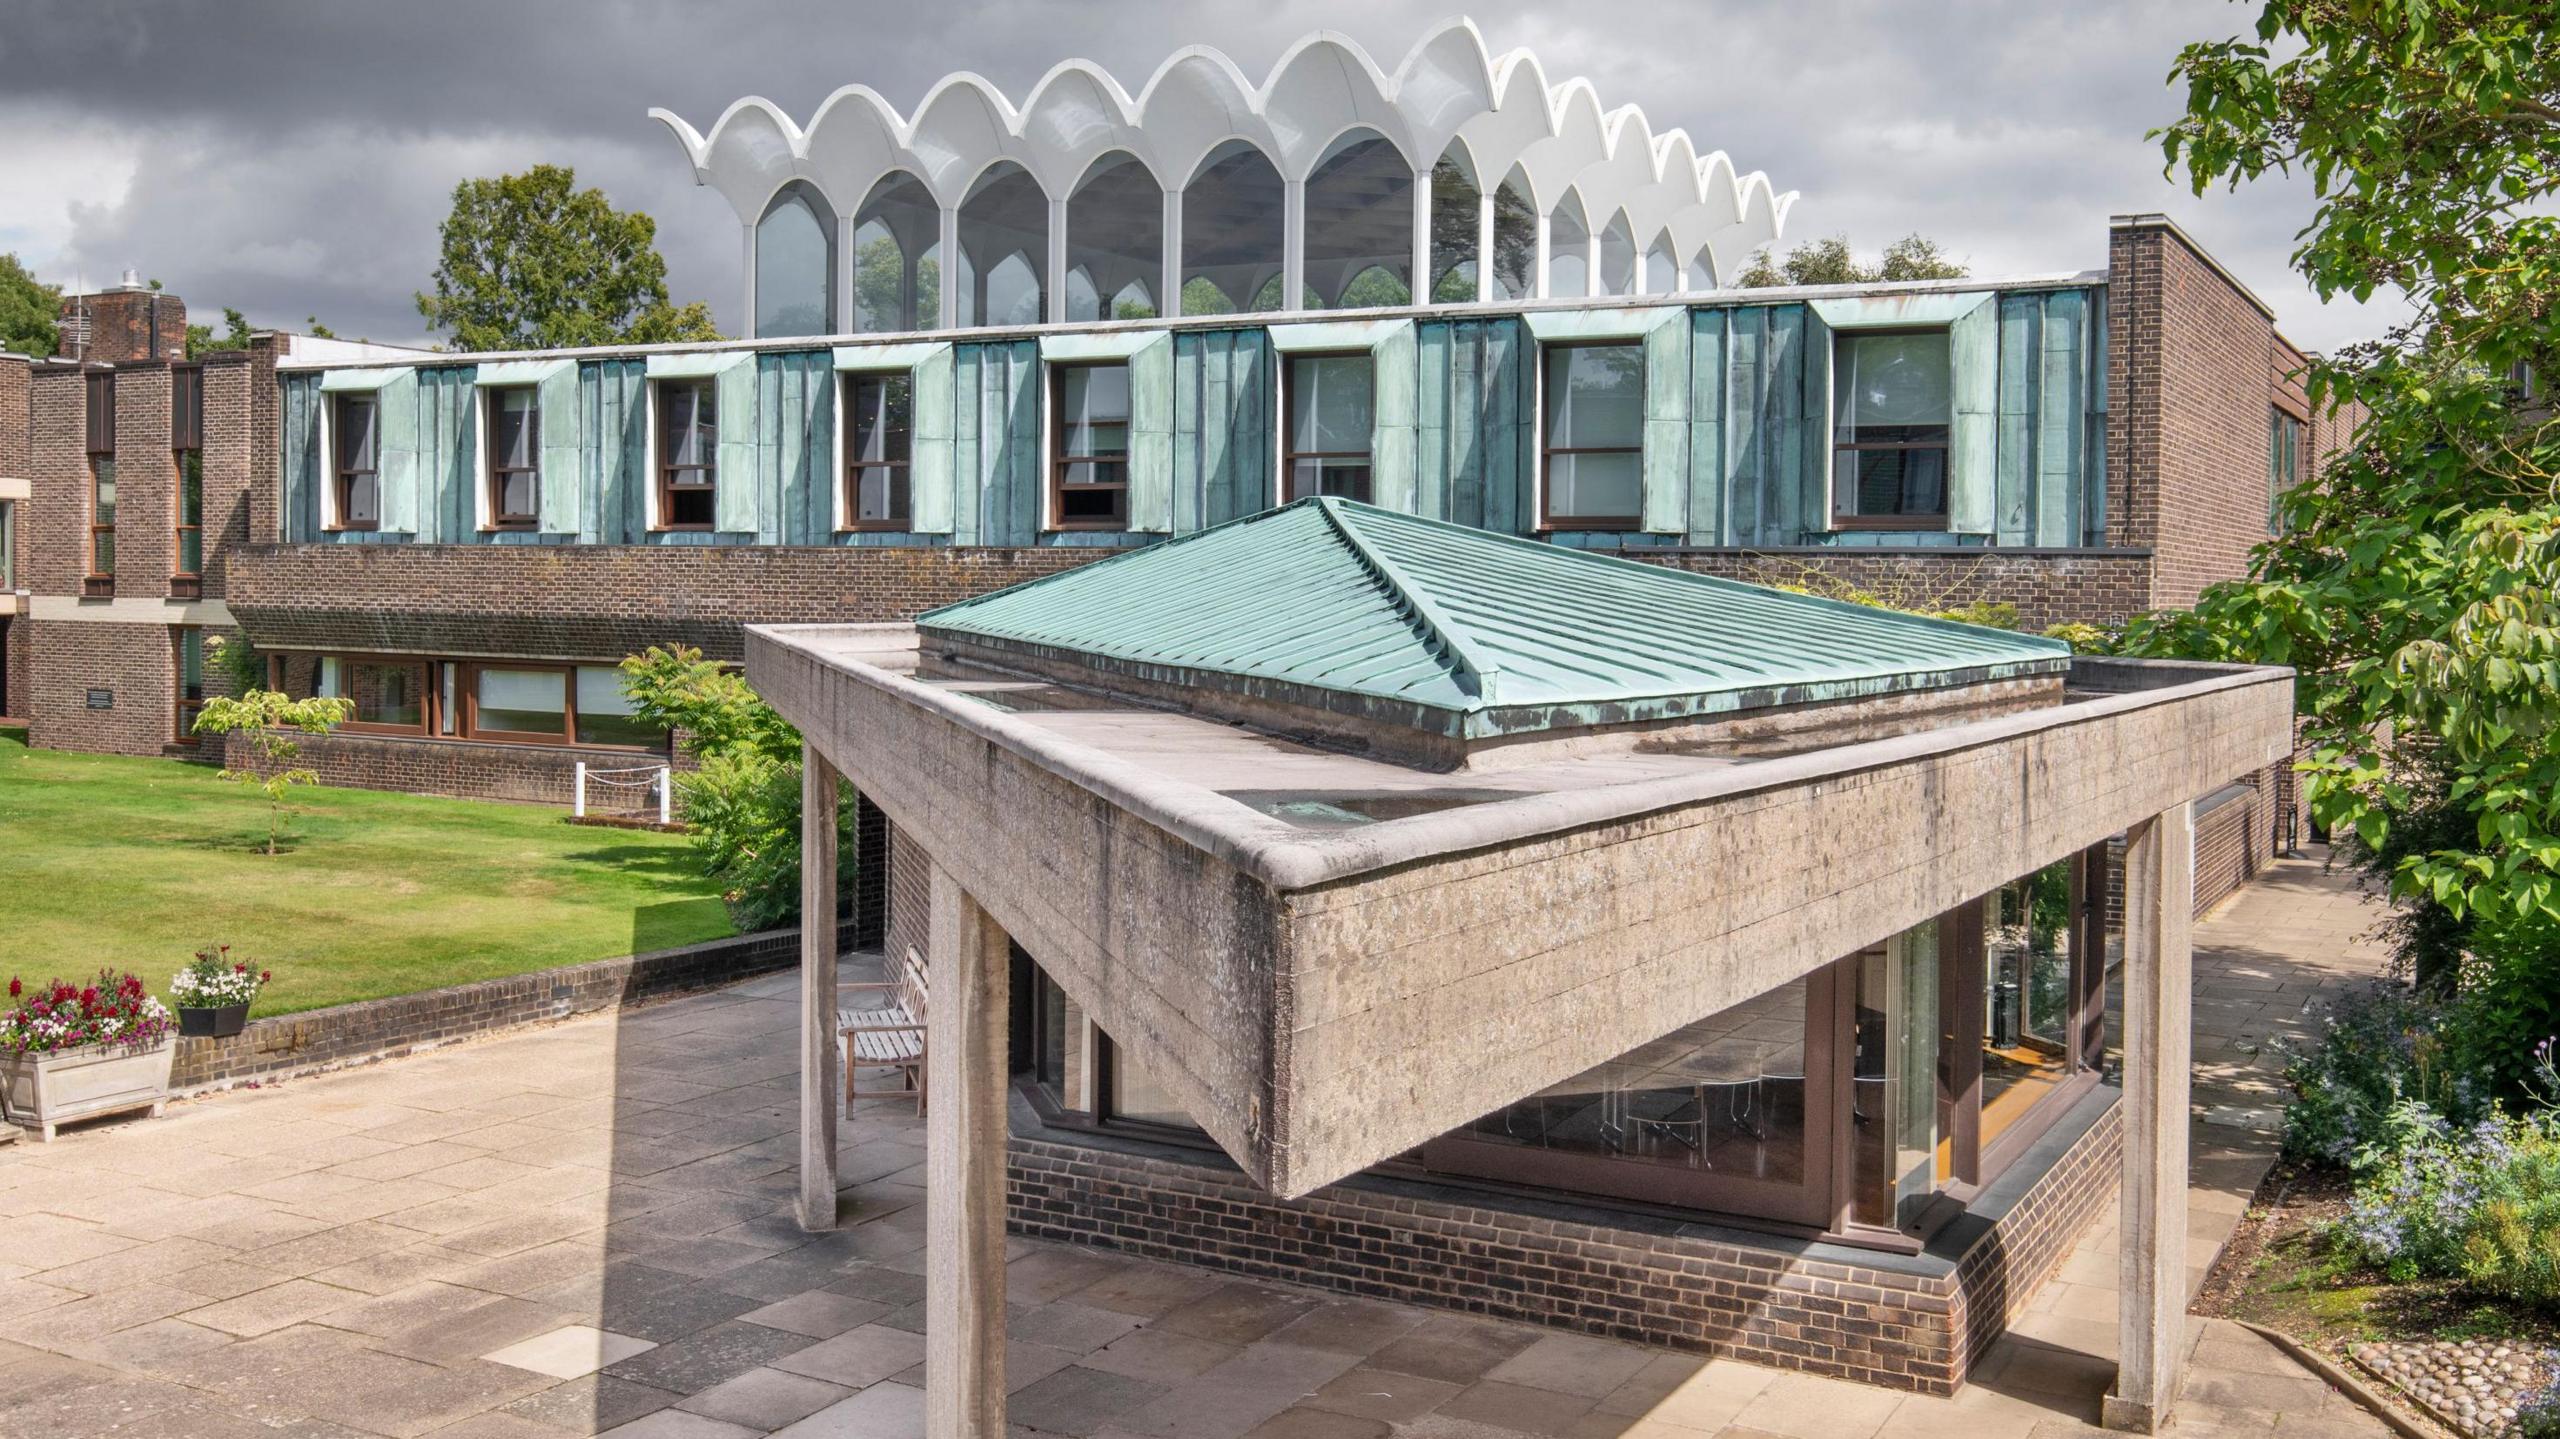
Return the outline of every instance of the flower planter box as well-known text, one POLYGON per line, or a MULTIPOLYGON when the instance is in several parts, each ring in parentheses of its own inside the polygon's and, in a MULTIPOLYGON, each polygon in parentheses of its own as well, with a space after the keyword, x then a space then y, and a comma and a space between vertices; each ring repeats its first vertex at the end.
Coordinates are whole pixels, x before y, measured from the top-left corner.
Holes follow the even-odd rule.
POLYGON ((178 1009, 179 1033, 182 1037, 228 1038, 241 1034, 251 1005, 245 1001, 237 1004, 213 1007, 182 1007, 178 1009))
POLYGON ((5 1099, 8 1121, 51 1142, 58 1124, 145 1107, 156 1118, 164 1108, 174 1055, 174 1043, 166 1038, 145 1048, 91 1045, 74 1049, 0 1056, 0 1099, 5 1099))

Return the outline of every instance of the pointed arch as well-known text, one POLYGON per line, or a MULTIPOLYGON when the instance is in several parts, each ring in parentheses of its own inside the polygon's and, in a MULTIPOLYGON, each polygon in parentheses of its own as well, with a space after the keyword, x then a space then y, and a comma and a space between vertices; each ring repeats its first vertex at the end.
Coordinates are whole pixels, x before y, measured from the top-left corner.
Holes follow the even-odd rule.
POLYGON ((1612 217, 1600 234, 1598 250, 1598 275, 1592 293, 1603 295, 1626 295, 1639 293, 1640 264, 1632 227, 1623 209, 1612 217))
POLYGON ((1431 176, 1428 298, 1437 303, 1466 303, 1477 299, 1482 189, 1470 154, 1462 143, 1453 142, 1435 164, 1431 176))
POLYGON ((1570 187, 1548 215, 1548 294, 1559 299, 1593 295, 1592 234, 1578 190, 1570 187))
POLYGON ((1207 153, 1184 188, 1181 234, 1182 314, 1232 313, 1268 293, 1277 298, 1275 283, 1282 269, 1285 196, 1279 170, 1259 148, 1244 140, 1229 140, 1207 153))
POLYGON ((792 180, 777 188, 755 225, 752 336, 763 337, 830 334, 835 330, 836 213, 823 194, 806 180, 792 180))
POLYGON ((1526 299, 1535 293, 1536 279, 1538 215, 1526 171, 1515 164, 1495 191, 1491 297, 1497 299, 1526 299))
POLYGON ((1305 184, 1303 247, 1306 285, 1322 308, 1340 308, 1350 303, 1352 280, 1361 280, 1361 305, 1407 304, 1412 300, 1416 173, 1411 163, 1391 141, 1374 129, 1356 128, 1343 132, 1321 153, 1305 184))
POLYGON ((1069 321, 1111 319, 1105 305, 1117 308, 1119 297, 1133 284, 1141 285, 1150 298, 1147 316, 1116 316, 1122 318, 1153 318, 1152 294, 1161 274, 1164 210, 1161 186, 1141 160, 1123 149, 1098 156, 1086 169, 1067 199, 1066 248, 1071 280, 1065 314, 1069 321), (1085 278, 1081 289, 1071 282, 1079 273, 1085 278))
POLYGON ((1668 231, 1657 236, 1644 255, 1639 292, 1646 294, 1672 294, 1682 289, 1680 269, 1668 231))
POLYGON ((1000 160, 979 173, 958 210, 959 258, 957 322, 960 326, 1040 324, 1046 317, 1049 203, 1035 178, 1019 163, 1000 160))

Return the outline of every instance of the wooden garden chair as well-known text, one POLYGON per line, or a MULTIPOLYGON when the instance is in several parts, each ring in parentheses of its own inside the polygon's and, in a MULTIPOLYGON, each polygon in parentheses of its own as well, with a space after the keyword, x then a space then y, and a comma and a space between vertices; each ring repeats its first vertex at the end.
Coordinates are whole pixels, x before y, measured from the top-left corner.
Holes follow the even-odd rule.
POLYGON ((893 1068, 902 1072, 906 1088, 914 1093, 918 1116, 925 1114, 927 1095, 925 1073, 929 986, 925 965, 912 949, 907 951, 896 979, 846 986, 851 989, 884 992, 892 996, 887 1004, 871 1009, 840 1009, 837 1023, 845 1045, 845 1092, 848 1108, 859 1096, 856 1073, 863 1068, 893 1068))

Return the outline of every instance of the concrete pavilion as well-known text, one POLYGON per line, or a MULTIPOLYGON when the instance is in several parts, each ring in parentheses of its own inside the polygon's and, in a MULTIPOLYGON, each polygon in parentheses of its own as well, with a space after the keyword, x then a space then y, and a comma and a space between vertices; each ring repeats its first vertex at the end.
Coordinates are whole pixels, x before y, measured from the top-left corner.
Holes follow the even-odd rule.
MULTIPOLYGON (((1706 1203, 1880 1244, 1962 1231, 1996 1116, 1982 1099, 1980 906, 2008 883, 2123 838, 2123 1357, 2109 1422, 2155 1429, 2174 1394, 2184 1281, 2192 801, 2290 751, 2288 670, 2075 658, 2055 642, 1694 576, 1319 497, 891 625, 752 628, 748 677, 807 738, 803 1223, 834 1223, 837 1094, 833 849, 839 775, 930 854, 930 1433, 1001 1435, 1009 1012, 1021 958, 1263 1191, 1302 1197, 1470 1130, 1499 1142, 1525 1104, 1542 1115, 1521 1167, 1585 1162, 1706 1203), (1788 1073, 1611 1088, 1589 1106, 1554 1098, 1621 1055, 1793 987, 1811 1042, 1788 1073), (1720 1160, 1747 1116, 1757 1175, 1720 1160)), ((2068 973, 2067 1053, 2094 1046, 2106 975, 2098 959, 2068 973)), ((2073 914, 2096 910, 2090 870, 2073 870, 2073 914)))

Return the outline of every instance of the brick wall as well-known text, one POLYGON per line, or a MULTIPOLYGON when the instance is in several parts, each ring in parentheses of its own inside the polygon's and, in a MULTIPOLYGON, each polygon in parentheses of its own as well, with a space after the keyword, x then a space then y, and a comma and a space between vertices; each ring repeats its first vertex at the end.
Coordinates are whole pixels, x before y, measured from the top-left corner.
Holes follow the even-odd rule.
POLYGON ((26 358, 0 356, 0 478, 25 479, 32 475, 30 442, 31 408, 31 364, 26 358))
POLYGON ((927 608, 1073 567, 1110 551, 1065 549, 801 548, 751 546, 585 546, 577 547, 298 544, 248 547, 231 558, 227 593, 234 612, 260 648, 611 660, 669 641, 697 646, 714 659, 741 659, 743 624, 882 621, 909 618, 927 608))
POLYGON ((175 457, 171 445, 171 374, 167 364, 134 364, 115 370, 116 551, 115 592, 119 597, 166 597, 171 593, 169 578, 175 566, 175 457))
MULTIPOLYGON (((330 786, 567 806, 573 802, 575 765, 582 759, 615 766, 660 763, 657 757, 638 754, 600 759, 596 753, 562 746, 441 740, 342 732, 321 736, 297 736, 302 752, 292 763, 314 771, 330 786)), ((265 769, 244 736, 231 735, 220 757, 227 766, 246 769, 265 769)))
POLYGON ((134 755, 158 755, 173 740, 175 724, 174 653, 170 627, 159 624, 22 620, 10 626, 29 630, 27 668, 42 681, 30 687, 24 703, 31 745, 54 749, 134 755), (94 711, 86 706, 87 691, 94 688, 112 692, 112 708, 94 711))
POLYGON ((1481 1314, 1941 1395, 1963 1384, 1970 1360, 2055 1270, 2074 1237, 2113 1193, 2119 1133, 2113 1109, 2066 1138, 1995 1219, 1957 1222, 1941 1240, 1963 1246, 1942 1266, 1862 1264, 1854 1252, 1701 1227, 1616 1221, 1603 1210, 1568 1220, 1568 1205, 1479 1199, 1444 1186, 1369 1177, 1287 1201, 1260 1191, 1216 1158, 1099 1144, 1040 1126, 1017 1106, 1007 1177, 1009 1224, 1016 1232, 1359 1295, 1481 1314))
POLYGON ((793 927, 694 945, 259 1020, 229 1039, 178 1039, 171 1084, 173 1092, 184 1093, 395 1056, 471 1034, 598 1010, 674 993, 721 985, 797 965, 799 931, 793 927))
POLYGON ((2268 313, 2171 225, 2152 216, 2119 222, 2110 232, 2109 532, 2112 544, 2149 547, 2155 553, 2151 608, 2188 606, 2205 585, 2246 572, 2250 549, 2266 537, 2269 409, 2274 399, 2277 339, 2268 313))
POLYGON ((30 655, 31 621, 24 618, 0 620, 0 645, 5 645, 5 654, 0 654, 0 663, 6 667, 7 694, 0 702, 0 712, 13 719, 25 719, 34 692, 34 671, 30 655))
POLYGON ((2275 831, 2285 792, 2291 790, 2289 764, 2261 770, 2215 794, 2198 801, 2195 817, 2194 909, 2199 915, 2264 872, 2275 851, 2275 831))
POLYGON ((41 595, 78 596, 86 570, 90 472, 86 450, 86 372, 77 366, 38 366, 31 376, 32 498, 20 511, 20 585, 41 595))
POLYGON ((200 594, 210 600, 225 596, 230 555, 249 538, 259 453, 255 446, 255 387, 260 379, 255 364, 242 352, 216 352, 203 363, 202 537, 205 552, 200 594))
POLYGON ((1665 557, 1629 555, 1699 573, 1763 584, 1821 586, 1818 580, 1855 587, 1907 608, 1952 608, 1978 601, 2008 603, 2018 608, 2020 627, 2035 633, 2065 620, 2093 623, 2118 621, 2147 607, 2150 584, 2150 558, 2141 552, 1836 551, 1686 551, 1665 557))
POLYGON ((85 295, 64 295, 57 316, 63 328, 60 344, 61 353, 71 355, 76 341, 72 329, 85 311, 88 332, 79 357, 92 361, 117 362, 182 357, 185 349, 186 306, 179 296, 145 289, 120 289, 85 295))

